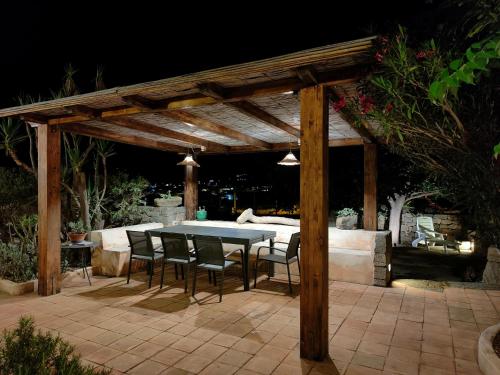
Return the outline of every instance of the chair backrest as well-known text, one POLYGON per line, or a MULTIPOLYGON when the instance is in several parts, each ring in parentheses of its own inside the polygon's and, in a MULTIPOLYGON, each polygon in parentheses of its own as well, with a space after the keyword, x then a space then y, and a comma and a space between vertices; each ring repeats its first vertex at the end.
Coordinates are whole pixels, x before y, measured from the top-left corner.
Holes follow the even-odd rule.
POLYGON ((295 257, 298 256, 298 251, 300 244, 300 232, 297 232, 292 234, 289 242, 286 255, 287 259, 290 259, 295 257))
POLYGON ((147 232, 137 231, 133 231, 127 230, 127 235, 129 242, 132 254, 146 256, 154 256, 154 249, 152 244, 151 235, 147 232))
POLYGON ((196 253, 197 259, 197 263, 204 263, 221 266, 224 266, 225 262, 222 240, 218 237, 197 235, 193 237, 193 242, 196 253))
POLYGON ((433 232, 434 232, 434 228, 433 221, 432 217, 422 216, 418 216, 417 219, 417 231, 418 231, 425 234, 426 236, 433 237, 435 236, 433 232))
POLYGON ((164 252, 165 258, 174 258, 178 259, 189 260, 190 257, 189 253, 189 249, 186 235, 178 233, 161 233, 161 239, 164 252))

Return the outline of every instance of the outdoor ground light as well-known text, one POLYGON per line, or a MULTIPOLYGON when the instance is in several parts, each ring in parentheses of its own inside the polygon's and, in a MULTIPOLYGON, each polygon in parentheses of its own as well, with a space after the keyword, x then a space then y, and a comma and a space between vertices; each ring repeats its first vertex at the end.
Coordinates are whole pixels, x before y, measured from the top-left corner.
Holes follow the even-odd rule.
POLYGON ((188 153, 185 157, 181 162, 177 163, 177 165, 188 166, 196 167, 200 167, 200 165, 193 159, 192 155, 188 153))

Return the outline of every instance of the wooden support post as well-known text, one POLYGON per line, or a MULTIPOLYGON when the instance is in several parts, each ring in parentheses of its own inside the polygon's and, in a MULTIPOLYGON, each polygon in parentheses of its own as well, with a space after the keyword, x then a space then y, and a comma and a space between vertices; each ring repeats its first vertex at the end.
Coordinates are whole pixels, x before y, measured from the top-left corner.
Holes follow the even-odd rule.
POLYGON ((196 217, 196 213, 198 205, 198 186, 197 171, 197 167, 190 166, 186 166, 185 175, 184 198, 184 204, 186 211, 186 220, 194 220, 196 217))
POLYGON ((326 89, 322 86, 315 86, 300 90, 301 107, 300 184, 301 259, 300 326, 300 354, 302 358, 317 360, 323 360, 328 353, 328 209, 328 103, 326 89))
POLYGON ((61 139, 59 127, 55 126, 41 125, 38 129, 38 240, 38 294, 45 296, 59 293, 61 288, 60 256, 61 252, 60 236, 61 224, 60 172, 61 168, 61 139))
POLYGON ((363 225, 365 230, 377 230, 377 176, 377 145, 372 143, 368 144, 364 144, 364 204, 363 225))

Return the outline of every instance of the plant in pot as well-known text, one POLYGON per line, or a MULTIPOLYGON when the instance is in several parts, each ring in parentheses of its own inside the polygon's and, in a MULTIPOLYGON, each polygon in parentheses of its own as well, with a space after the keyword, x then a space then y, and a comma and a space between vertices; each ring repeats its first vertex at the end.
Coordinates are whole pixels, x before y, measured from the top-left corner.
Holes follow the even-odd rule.
POLYGON ((378 220, 377 227, 378 230, 384 230, 388 216, 388 211, 387 206, 383 205, 382 205, 379 210, 377 216, 378 220))
POLYGON ((351 208, 344 208, 344 209, 337 211, 336 226, 339 229, 356 229, 357 227, 358 215, 356 211, 351 208))
POLYGON ((82 220, 76 220, 78 221, 69 222, 68 225, 68 236, 69 240, 73 243, 79 243, 85 240, 85 238, 87 234, 87 229, 84 224, 82 220))
POLYGON ((154 202, 155 206, 160 207, 176 207, 182 204, 182 197, 173 195, 171 195, 171 191, 170 190, 165 194, 160 194, 160 198, 158 198, 154 199, 154 202))

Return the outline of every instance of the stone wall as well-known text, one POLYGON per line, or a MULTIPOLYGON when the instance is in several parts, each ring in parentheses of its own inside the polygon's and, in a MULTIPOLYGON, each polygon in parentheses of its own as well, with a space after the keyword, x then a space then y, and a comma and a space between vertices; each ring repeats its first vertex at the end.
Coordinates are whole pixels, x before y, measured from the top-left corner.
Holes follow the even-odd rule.
POLYGON ((147 223, 158 222, 164 224, 164 226, 170 226, 178 223, 186 219, 185 212, 185 207, 181 206, 177 207, 164 207, 144 206, 140 206, 139 208, 141 212, 141 223, 147 223))
MULTIPOLYGON (((429 216, 433 218, 434 228, 437 232, 448 234, 448 239, 460 239, 462 232, 462 225, 460 215, 452 213, 448 214, 419 214, 419 216, 429 216)), ((416 238, 416 219, 417 215, 412 214, 407 210, 403 210, 401 225, 401 244, 409 246, 413 240, 416 238)))

